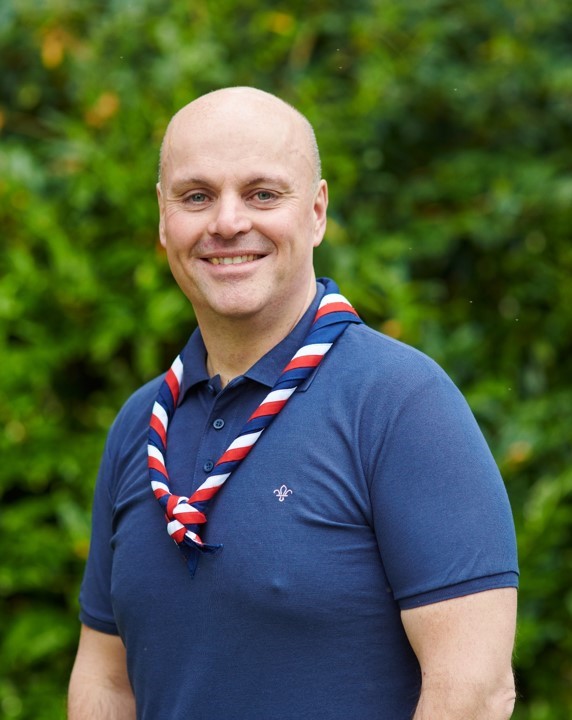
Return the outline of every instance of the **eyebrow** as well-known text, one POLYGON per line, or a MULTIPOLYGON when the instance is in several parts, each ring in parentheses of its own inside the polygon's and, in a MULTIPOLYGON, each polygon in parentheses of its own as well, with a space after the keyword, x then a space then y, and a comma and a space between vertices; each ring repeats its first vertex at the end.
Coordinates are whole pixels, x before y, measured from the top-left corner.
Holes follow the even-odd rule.
MULTIPOLYGON (((179 193, 191 187, 203 187, 208 188, 212 187, 212 182, 205 178, 188 176, 178 179, 173 182, 171 189, 174 193, 179 193)), ((243 187, 250 188, 259 185, 267 185, 278 186, 282 188, 287 188, 290 184, 286 178, 276 175, 260 175, 248 180, 243 187)))
POLYGON ((210 187, 210 183, 206 179, 198 177, 183 177, 174 181, 171 187, 172 190, 177 193, 191 186, 197 186, 195 187, 203 186, 210 187))
POLYGON ((272 185, 276 185, 284 187, 289 184, 286 178, 280 176, 264 175, 253 178, 246 183, 246 187, 250 187, 258 185, 264 185, 268 184, 272 185))

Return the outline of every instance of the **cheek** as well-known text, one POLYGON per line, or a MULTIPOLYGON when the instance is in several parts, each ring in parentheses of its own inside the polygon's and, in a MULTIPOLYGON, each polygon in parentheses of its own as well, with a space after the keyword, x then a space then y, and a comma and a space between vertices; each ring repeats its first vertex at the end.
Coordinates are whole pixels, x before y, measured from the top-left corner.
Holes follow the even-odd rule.
POLYGON ((171 244, 182 245, 187 244, 196 234, 199 230, 201 224, 196 216, 182 210, 174 210, 167 214, 164 221, 165 225, 165 234, 171 244))
POLYGON ((312 244, 312 240, 308 224, 300 221, 300 218, 285 217, 279 222, 274 223, 272 227, 268 227, 266 231, 262 230, 268 237, 272 238, 281 251, 291 255, 303 255, 312 244))

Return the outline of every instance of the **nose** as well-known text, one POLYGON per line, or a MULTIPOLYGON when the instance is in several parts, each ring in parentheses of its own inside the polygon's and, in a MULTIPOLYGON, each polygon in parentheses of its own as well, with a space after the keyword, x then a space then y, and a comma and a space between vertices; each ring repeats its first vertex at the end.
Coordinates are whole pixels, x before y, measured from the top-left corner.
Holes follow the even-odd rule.
POLYGON ((231 239, 238 235, 249 232, 252 227, 252 223, 242 198, 233 194, 223 194, 218 199, 213 209, 213 217, 207 228, 209 234, 220 237, 224 239, 231 239))

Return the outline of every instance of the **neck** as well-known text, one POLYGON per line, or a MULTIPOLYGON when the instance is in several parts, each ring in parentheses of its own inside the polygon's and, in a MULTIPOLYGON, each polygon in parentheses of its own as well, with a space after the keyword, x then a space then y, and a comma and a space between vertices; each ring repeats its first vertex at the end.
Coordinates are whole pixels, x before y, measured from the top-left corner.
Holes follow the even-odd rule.
POLYGON ((268 352, 284 339, 294 328, 310 305, 315 295, 315 281, 312 290, 300 305, 291 312, 277 317, 276 313, 267 313, 268 318, 204 318, 196 316, 207 352, 207 370, 210 376, 219 375, 223 387, 236 377, 243 374, 268 352))

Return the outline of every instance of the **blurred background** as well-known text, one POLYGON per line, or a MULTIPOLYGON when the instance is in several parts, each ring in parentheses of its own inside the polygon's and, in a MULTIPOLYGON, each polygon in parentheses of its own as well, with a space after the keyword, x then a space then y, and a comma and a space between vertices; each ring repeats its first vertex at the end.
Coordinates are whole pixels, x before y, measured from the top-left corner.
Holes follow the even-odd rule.
POLYGON ((520 615, 515 663, 520 697, 514 717, 520 720, 568 720, 572 715, 572 447, 570 442, 572 395, 572 15, 569 0, 481 0, 477 4, 438 0, 292 0, 287 3, 259 0, 1 0, 0 15, 0 718, 53 720, 64 716, 66 686, 78 636, 77 594, 88 547, 92 491, 107 427, 134 388, 167 368, 194 326, 192 311, 172 280, 158 243, 155 183, 159 144, 170 115, 199 94, 227 85, 252 85, 274 92, 303 111, 315 126, 332 200, 327 240, 317 252, 318 273, 332 275, 369 324, 432 355, 466 394, 502 471, 515 513, 521 565, 520 615))

